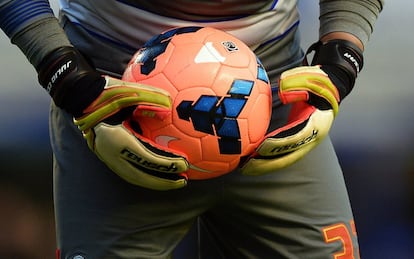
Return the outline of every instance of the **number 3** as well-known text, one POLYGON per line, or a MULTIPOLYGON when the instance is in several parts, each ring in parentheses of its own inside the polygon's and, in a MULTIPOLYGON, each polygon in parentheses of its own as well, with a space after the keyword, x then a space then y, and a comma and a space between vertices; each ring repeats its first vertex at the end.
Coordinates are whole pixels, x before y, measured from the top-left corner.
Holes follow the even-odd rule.
MULTIPOLYGON (((354 254, 354 249, 351 235, 349 230, 344 223, 339 223, 323 228, 324 239, 326 243, 330 243, 339 241, 342 243, 343 249, 341 252, 336 253, 333 255, 335 259, 355 259, 354 254)), ((355 225, 353 220, 350 223, 352 235, 356 237, 356 230, 355 225)))

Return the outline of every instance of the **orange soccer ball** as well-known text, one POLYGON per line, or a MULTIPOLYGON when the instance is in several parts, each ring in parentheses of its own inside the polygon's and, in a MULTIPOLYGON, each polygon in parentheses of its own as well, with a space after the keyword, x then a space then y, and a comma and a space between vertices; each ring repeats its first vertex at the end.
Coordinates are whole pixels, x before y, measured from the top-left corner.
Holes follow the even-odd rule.
POLYGON ((266 133, 271 115, 271 90, 267 74, 259 60, 249 47, 235 37, 223 31, 208 27, 180 27, 165 32, 152 38, 133 56, 124 73, 123 80, 137 82, 165 89, 170 93, 173 103, 172 111, 165 116, 142 116, 143 112, 138 106, 132 119, 138 122, 142 131, 140 135, 161 149, 172 150, 186 157, 190 164, 190 170, 186 172, 189 179, 208 179, 228 173, 238 166, 242 157, 249 156, 262 141, 266 133))

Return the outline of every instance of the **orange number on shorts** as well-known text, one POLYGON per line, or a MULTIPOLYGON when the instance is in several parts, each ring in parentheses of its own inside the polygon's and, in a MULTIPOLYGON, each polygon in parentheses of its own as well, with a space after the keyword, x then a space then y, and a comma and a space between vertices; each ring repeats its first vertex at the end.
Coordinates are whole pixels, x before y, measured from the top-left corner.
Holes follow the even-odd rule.
MULTIPOLYGON (((352 239, 349 231, 347 227, 344 223, 341 223, 333 225, 323 228, 324 237, 326 242, 329 243, 340 241, 342 243, 343 247, 343 251, 338 253, 334 254, 334 258, 337 259, 354 259, 354 249, 352 239)), ((356 236, 356 232, 355 227, 353 222, 351 222, 352 233, 356 236)))

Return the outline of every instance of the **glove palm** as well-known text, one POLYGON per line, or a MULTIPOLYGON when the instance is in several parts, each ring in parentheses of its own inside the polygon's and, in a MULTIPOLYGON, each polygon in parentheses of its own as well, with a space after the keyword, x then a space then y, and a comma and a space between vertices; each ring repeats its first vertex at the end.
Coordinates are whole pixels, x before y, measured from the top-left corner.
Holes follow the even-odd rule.
POLYGON ((75 123, 82 132, 90 149, 113 171, 125 180, 133 184, 157 190, 164 190, 180 188, 186 185, 187 179, 185 175, 180 173, 188 170, 188 164, 185 158, 170 151, 163 151, 159 150, 133 133, 134 131, 128 119, 121 118, 117 120, 109 122, 107 119, 118 115, 123 109, 140 105, 150 106, 154 109, 158 109, 168 110, 171 105, 168 93, 162 90, 139 84, 126 82, 105 76, 106 80, 106 85, 104 89, 97 99, 83 111, 85 113, 82 117, 74 119, 75 123))
POLYGON ((49 54, 37 68, 39 75, 39 81, 52 97, 56 105, 70 113, 75 117, 74 122, 82 132, 90 149, 114 172, 122 178, 130 183, 150 189, 161 190, 175 189, 183 187, 187 184, 187 179, 183 172, 188 170, 188 164, 184 156, 175 153, 171 150, 162 150, 143 139, 138 134, 134 134, 128 119, 136 106, 144 105, 156 110, 170 111, 171 101, 169 95, 166 91, 145 85, 121 81, 107 76, 103 77, 91 66, 77 50, 72 47, 62 47, 49 54))
POLYGON ((338 110, 337 92, 335 87, 324 72, 318 67, 298 67, 282 73, 279 84, 279 96, 283 104, 291 104, 290 114, 286 125, 269 133, 253 155, 242 168, 242 173, 248 175, 259 175, 269 173, 286 167, 294 163, 302 158, 319 144, 328 134, 338 110), (322 110, 308 103, 311 95, 315 95, 328 101, 334 108, 322 110))
POLYGON ((319 42, 312 45, 308 52, 315 51, 315 55, 311 66, 308 65, 305 58, 304 66, 291 69, 282 73, 279 82, 279 96, 282 103, 291 105, 288 121, 284 126, 269 133, 253 155, 241 167, 242 173, 248 175, 259 175, 269 173, 291 165, 302 158, 324 140, 328 134, 339 109, 339 103, 353 88, 357 74, 362 69, 363 61, 362 54, 358 48, 350 42, 338 40, 323 44, 319 42))

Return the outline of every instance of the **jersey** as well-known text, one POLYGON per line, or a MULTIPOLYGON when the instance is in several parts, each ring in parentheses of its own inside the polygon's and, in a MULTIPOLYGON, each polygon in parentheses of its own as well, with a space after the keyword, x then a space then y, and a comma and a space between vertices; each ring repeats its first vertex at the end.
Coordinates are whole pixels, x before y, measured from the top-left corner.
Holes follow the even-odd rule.
MULTIPOLYGON (((220 29, 234 35, 248 45, 257 55, 265 67, 276 91, 277 78, 282 71, 300 63, 303 58, 300 49, 298 27, 300 18, 296 5, 298 1, 276 0, 272 1, 266 0, 257 1, 235 0, 220 1, 190 0, 167 1, 157 0, 152 1, 122 0, 95 1, 91 0, 60 0, 62 17, 64 17, 79 29, 85 32, 84 36, 89 38, 94 44, 106 45, 104 52, 95 54, 97 69, 103 73, 117 77, 121 75, 132 54, 153 36, 175 27, 192 26, 208 26, 220 29), (111 55, 112 60, 111 64, 105 64, 109 61, 105 55, 111 55), (114 68, 112 63, 123 64, 114 68), (115 49, 120 49, 125 51, 114 53, 115 49)), ((86 46, 82 43, 72 42, 76 45, 83 45, 85 53, 95 53, 96 46, 86 46)))
POLYGON ((257 1, 235 0, 220 1, 190 0, 167 1, 159 0, 148 1, 130 0, 109 0, 105 1, 89 0, 60 0, 62 13, 68 17, 70 21, 79 25, 102 38, 122 44, 135 47, 139 44, 146 42, 149 38, 173 27, 192 26, 211 26, 229 32, 243 41, 254 50, 261 45, 274 41, 280 38, 299 23, 299 15, 296 7, 297 1, 279 0, 265 0, 257 1))

